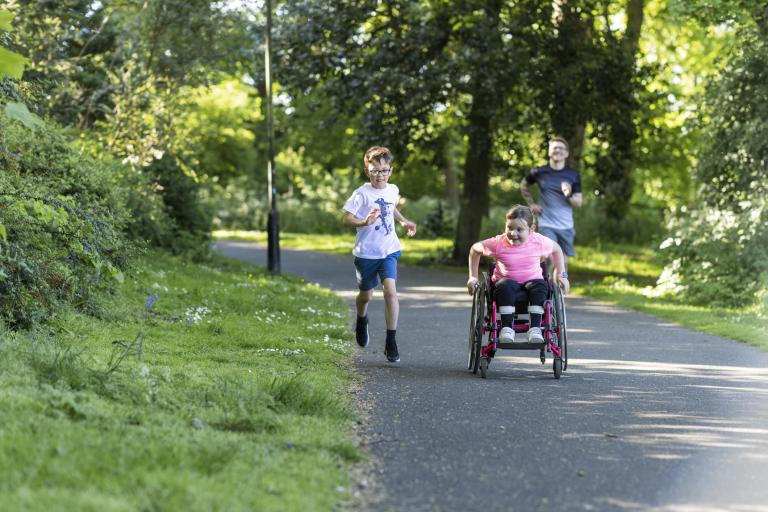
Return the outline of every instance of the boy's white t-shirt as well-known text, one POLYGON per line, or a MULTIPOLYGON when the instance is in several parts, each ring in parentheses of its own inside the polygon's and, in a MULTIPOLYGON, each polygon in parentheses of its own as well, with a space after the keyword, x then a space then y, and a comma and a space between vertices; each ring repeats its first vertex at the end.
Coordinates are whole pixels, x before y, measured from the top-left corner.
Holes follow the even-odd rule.
POLYGON ((380 208, 380 216, 374 224, 356 228, 357 232, 352 255, 362 258, 371 259, 381 259, 393 253, 401 250, 400 242, 395 230, 394 214, 399 198, 399 190, 396 185, 388 183, 385 188, 381 189, 374 188, 370 183, 366 183, 355 190, 351 196, 344 205, 343 209, 358 218, 365 219, 372 208, 380 208))

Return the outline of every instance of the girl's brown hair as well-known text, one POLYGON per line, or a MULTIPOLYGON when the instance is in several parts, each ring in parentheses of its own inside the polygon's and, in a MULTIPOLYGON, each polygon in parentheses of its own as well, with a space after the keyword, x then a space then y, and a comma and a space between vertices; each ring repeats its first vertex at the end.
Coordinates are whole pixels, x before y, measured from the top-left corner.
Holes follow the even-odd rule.
POLYGON ((532 211, 529 207, 521 205, 515 205, 507 212, 506 217, 507 220, 518 219, 524 220, 527 224, 529 228, 534 226, 535 218, 532 211))

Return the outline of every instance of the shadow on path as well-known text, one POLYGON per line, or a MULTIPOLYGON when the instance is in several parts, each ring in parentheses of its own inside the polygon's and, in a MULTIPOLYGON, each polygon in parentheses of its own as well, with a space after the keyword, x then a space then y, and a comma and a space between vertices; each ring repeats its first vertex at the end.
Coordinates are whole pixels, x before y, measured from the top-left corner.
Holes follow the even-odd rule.
MULTIPOLYGON (((550 360, 542 367, 537 352, 499 351, 485 380, 465 371, 470 298, 464 289, 465 274, 402 266, 398 282, 402 310, 398 338, 403 362, 389 365, 383 357, 383 303, 379 292, 369 308, 371 344, 354 355, 357 370, 366 377, 361 396, 370 407, 370 417, 361 434, 376 462, 374 477, 383 494, 367 508, 374 511, 553 510, 654 510, 665 511, 732 510, 768 511, 768 353, 712 335, 697 333, 657 319, 584 298, 570 297, 567 302, 569 325, 569 368, 560 380, 553 380, 550 360)), ((295 251, 283 251, 283 270, 331 288, 352 302, 356 293, 352 258, 295 251)), ((264 250, 241 242, 220 242, 223 254, 264 264, 264 250)))

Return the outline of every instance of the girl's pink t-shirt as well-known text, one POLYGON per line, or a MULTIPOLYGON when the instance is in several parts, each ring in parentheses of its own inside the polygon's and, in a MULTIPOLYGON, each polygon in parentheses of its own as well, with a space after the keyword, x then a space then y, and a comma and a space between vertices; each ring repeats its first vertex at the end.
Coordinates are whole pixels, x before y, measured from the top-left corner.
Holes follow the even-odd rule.
POLYGON ((496 261, 493 279, 498 280, 504 278, 510 278, 521 284, 534 279, 542 279, 541 258, 550 256, 554 249, 554 242, 548 238, 535 232, 531 232, 525 243, 517 246, 511 244, 504 233, 482 241, 483 249, 483 255, 493 257, 496 261))

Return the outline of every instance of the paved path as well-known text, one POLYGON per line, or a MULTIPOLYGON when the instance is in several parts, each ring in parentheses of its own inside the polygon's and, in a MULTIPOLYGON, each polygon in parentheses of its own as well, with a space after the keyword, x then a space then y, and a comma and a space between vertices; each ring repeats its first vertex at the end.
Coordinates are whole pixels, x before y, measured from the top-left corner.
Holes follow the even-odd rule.
MULTIPOLYGON (((486 381, 465 371, 470 298, 464 289, 464 274, 401 266, 398 287, 402 303, 398 336, 402 363, 390 366, 383 356, 383 302, 379 292, 369 308, 371 344, 355 356, 357 368, 366 377, 362 396, 372 408, 363 436, 377 464, 374 477, 385 495, 367 508, 373 511, 639 510, 680 511, 721 510, 768 511, 768 352, 714 336, 693 332, 654 318, 583 298, 569 298, 567 305, 569 325, 569 369, 559 381, 552 378, 551 364, 540 365, 537 352, 501 351, 492 364, 486 381)), ((282 250, 282 270, 332 288, 351 301, 356 292, 351 257, 282 250)), ((266 264, 265 250, 244 243, 222 242, 220 246, 226 255, 266 264)))

